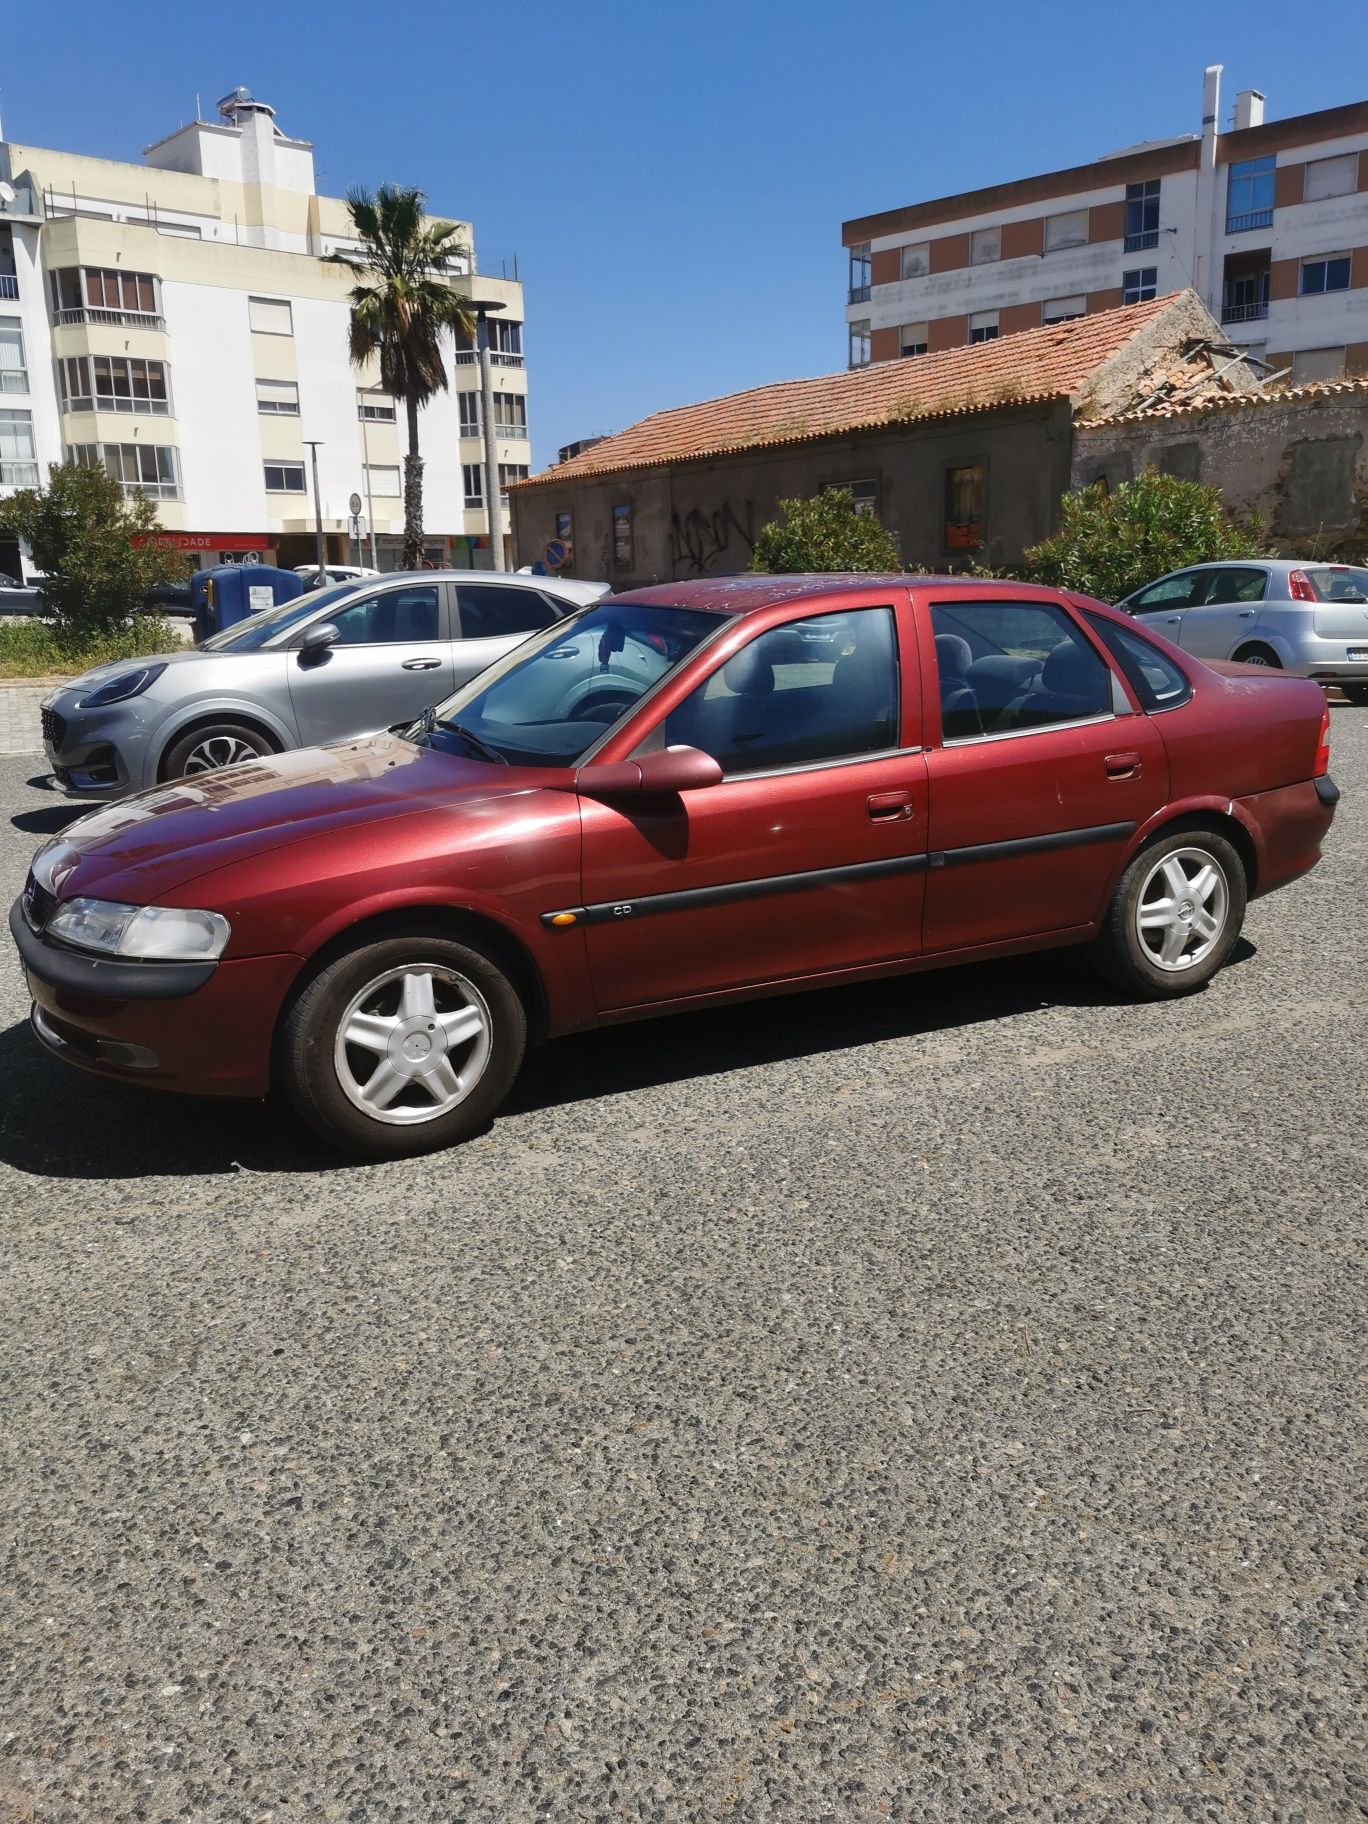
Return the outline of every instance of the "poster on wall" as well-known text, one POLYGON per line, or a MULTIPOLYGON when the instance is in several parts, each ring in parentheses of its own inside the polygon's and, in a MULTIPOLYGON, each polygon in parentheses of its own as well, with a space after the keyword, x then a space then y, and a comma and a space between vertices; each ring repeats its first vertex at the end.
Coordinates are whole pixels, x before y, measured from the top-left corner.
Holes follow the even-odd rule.
POLYGON ((612 507, 614 565, 618 568, 631 569, 633 562, 632 510, 630 505, 624 504, 612 507))

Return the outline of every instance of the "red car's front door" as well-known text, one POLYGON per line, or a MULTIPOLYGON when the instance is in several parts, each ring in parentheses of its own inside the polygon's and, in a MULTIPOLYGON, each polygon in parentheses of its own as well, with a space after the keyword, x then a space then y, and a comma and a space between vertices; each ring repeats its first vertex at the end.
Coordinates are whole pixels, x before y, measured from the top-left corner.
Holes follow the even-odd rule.
POLYGON ((925 604, 941 707, 942 737, 928 752, 930 823, 924 949, 935 952, 1078 928, 1099 917, 1109 883, 1136 827, 1164 804, 1168 794, 1167 756, 1161 736, 1147 715, 1136 711, 1091 637, 1063 604, 1041 597, 1025 600, 959 597, 938 602, 929 594, 925 604))
POLYGON ((582 800, 585 931, 597 1005, 605 1013, 706 993, 895 960, 918 952, 926 854, 926 768, 919 746, 918 674, 905 598, 794 619, 763 633, 708 673, 640 745, 693 745, 714 755, 724 767, 723 783, 657 804, 582 800))

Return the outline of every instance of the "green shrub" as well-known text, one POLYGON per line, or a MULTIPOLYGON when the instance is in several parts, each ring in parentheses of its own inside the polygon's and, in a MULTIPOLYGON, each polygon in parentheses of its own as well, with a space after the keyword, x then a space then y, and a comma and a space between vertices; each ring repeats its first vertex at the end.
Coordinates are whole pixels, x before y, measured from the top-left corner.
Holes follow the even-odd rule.
POLYGON ((810 499, 781 500, 778 504, 780 517, 766 525, 757 536, 749 568, 753 572, 773 574, 866 572, 895 572, 902 568, 896 540, 873 515, 857 511, 849 489, 831 488, 810 499))
POLYGON ((1031 580, 1083 593, 1113 603, 1165 573, 1199 562, 1255 558, 1268 552, 1264 528, 1256 518, 1240 519, 1228 512, 1218 489, 1146 469, 1135 479, 1110 491, 1100 482, 1062 499, 1060 531, 1026 552, 1022 573, 1031 580))
POLYGON ((107 661, 137 658, 179 649, 181 644, 174 626, 157 616, 137 616, 126 626, 109 632, 82 635, 43 620, 0 622, 0 678, 63 676, 74 675, 107 661))
POLYGON ((28 544, 34 566, 44 574, 42 589, 45 611, 59 628, 73 636, 103 634, 128 626, 139 613, 141 603, 153 587, 170 579, 175 570, 175 556, 155 536, 160 527, 155 506, 140 492, 125 498, 121 485, 101 467, 88 468, 71 464, 53 464, 46 489, 22 489, 0 503, 0 529, 28 544))

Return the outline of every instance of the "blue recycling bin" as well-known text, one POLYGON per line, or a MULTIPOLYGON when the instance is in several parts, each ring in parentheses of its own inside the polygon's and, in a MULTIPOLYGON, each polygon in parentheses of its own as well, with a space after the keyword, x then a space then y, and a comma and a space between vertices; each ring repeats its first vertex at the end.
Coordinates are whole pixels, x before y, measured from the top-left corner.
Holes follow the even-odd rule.
POLYGON ((291 600, 304 592, 304 581, 291 570, 263 564, 230 564, 196 572, 190 579, 196 637, 202 640, 281 602, 291 600))

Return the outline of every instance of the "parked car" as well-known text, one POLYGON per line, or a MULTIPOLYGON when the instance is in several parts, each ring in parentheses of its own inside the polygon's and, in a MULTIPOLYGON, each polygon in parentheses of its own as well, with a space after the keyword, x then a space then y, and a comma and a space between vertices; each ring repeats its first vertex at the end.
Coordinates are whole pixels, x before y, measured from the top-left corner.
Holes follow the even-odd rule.
POLYGON ((154 585, 143 598, 142 606, 144 613, 192 617, 195 611, 191 580, 187 577, 183 579, 170 580, 154 585))
POLYGON ((323 582, 339 582, 381 575, 377 569, 351 565, 331 564, 325 566, 320 580, 319 568, 316 563, 294 566, 294 573, 304 579, 307 586, 323 586, 323 582))
POLYGON ((555 579, 528 579, 487 572, 446 571, 401 574, 339 584, 307 593, 235 624, 189 651, 97 666, 43 700, 42 735, 57 786, 75 796, 117 798, 158 783, 283 750, 354 737, 411 720, 533 632, 606 593, 606 585, 555 579))
POLYGON ((1119 605, 1191 653, 1205 659, 1228 659, 1291 672, 1342 688, 1351 703, 1368 704, 1368 568, 1292 559, 1262 559, 1196 565, 1167 575, 1128 596, 1119 605))
POLYGON ((26 616, 41 614, 42 600, 39 588, 7 574, 0 574, 0 614, 26 616))
POLYGON ((330 1143, 367 1155, 415 1153, 477 1132, 504 1100, 529 1042, 647 1014, 1076 943, 1132 993, 1167 998, 1199 989, 1231 954, 1248 899, 1285 885, 1315 865, 1339 795, 1328 774, 1328 709, 1306 680, 1208 668, 1110 608, 1036 587, 934 578, 753 578, 689 582, 604 600, 534 635, 408 731, 260 759, 97 810, 40 849, 10 921, 34 998, 33 1029, 53 1052, 93 1071, 195 1093, 262 1097, 275 1080, 330 1143), (617 664, 631 701, 595 699, 596 680, 617 664))

